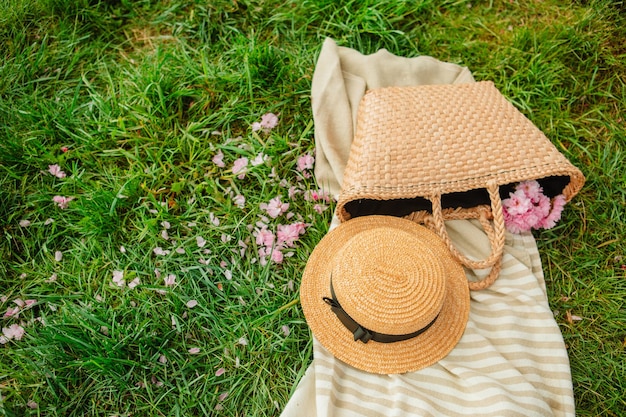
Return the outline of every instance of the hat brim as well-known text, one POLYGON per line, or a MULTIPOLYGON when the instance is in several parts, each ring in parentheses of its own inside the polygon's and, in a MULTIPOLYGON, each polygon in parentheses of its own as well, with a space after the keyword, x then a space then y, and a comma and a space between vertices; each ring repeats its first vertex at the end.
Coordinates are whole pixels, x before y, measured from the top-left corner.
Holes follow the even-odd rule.
POLYGON ((446 291, 443 306, 434 324, 419 336, 403 341, 388 343, 354 341, 353 335, 341 322, 324 301, 322 297, 330 297, 330 278, 334 258, 347 241, 360 232, 377 228, 390 228, 420 235, 435 234, 426 228, 406 219, 388 216, 364 216, 347 221, 331 231, 319 242, 311 254, 304 271, 300 289, 300 299, 304 314, 313 334, 322 345, 338 359, 354 367, 371 373, 384 374, 395 374, 415 371, 431 365, 447 356, 463 335, 469 316, 469 290, 467 280, 462 266, 453 259, 444 243, 437 237, 443 248, 441 261, 446 269, 446 291))

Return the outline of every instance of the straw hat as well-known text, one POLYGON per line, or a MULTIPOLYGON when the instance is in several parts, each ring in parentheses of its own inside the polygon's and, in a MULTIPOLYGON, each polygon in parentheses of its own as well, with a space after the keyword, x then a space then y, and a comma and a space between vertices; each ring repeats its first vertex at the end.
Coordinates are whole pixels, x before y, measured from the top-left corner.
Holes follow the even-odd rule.
POLYGON ((447 247, 436 234, 412 221, 396 217, 375 215, 356 218, 343 223, 326 235, 314 249, 304 270, 300 293, 301 302, 305 317, 314 335, 321 344, 337 358, 359 369, 372 373, 391 374, 415 371, 431 365, 445 357, 459 341, 464 332, 469 314, 469 288, 462 266, 453 259, 447 247))

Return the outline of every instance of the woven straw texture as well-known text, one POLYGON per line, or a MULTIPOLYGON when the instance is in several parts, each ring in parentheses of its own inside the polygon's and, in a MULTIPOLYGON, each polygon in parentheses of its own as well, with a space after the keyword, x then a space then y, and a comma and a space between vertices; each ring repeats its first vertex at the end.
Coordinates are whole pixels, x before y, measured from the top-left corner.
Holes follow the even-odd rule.
POLYGON ((352 217, 345 209, 346 202, 362 199, 384 200, 413 198, 420 196, 435 196, 484 188, 492 180, 499 185, 512 184, 525 180, 564 176, 570 179, 563 192, 568 202, 584 184, 583 174, 565 158, 536 126, 512 105, 495 87, 492 82, 479 82, 470 84, 417 86, 413 87, 391 87, 369 90, 360 103, 356 133, 345 172, 343 185, 336 212, 342 222, 352 217))
POLYGON ((451 256, 446 246, 436 234, 412 221, 388 216, 365 216, 344 223, 326 235, 314 249, 303 273, 300 295, 302 307, 308 324, 318 341, 337 358, 354 367, 371 373, 390 374, 410 372, 429 366, 446 356, 462 337, 469 315, 469 290, 463 269, 451 256), (362 326, 381 333, 400 335, 412 333, 424 327, 437 317, 433 325, 423 333, 411 339, 390 343, 354 341, 353 335, 340 321, 323 299, 330 296, 331 277, 337 299, 348 314, 362 326))

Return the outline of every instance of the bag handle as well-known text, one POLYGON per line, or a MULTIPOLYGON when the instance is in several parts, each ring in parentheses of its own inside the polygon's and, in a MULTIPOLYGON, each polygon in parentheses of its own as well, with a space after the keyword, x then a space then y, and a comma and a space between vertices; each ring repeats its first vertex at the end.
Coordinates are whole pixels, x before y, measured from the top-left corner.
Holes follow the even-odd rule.
POLYGON ((486 277, 479 281, 469 281, 469 288, 472 290, 479 290, 487 288, 496 280, 501 268, 501 261, 504 253, 505 233, 505 228, 501 198, 500 199, 499 188, 496 182, 490 181, 486 188, 489 194, 491 203, 491 214, 484 210, 480 210, 477 217, 480 221, 488 236, 491 248, 491 254, 486 259, 477 261, 470 259, 456 248, 449 238, 445 225, 441 202, 441 194, 435 195, 428 197, 432 204, 432 216, 435 230, 442 239, 448 246, 454 258, 466 267, 472 269, 481 269, 492 268, 486 277), (493 217, 493 228, 488 218, 489 214, 493 217))

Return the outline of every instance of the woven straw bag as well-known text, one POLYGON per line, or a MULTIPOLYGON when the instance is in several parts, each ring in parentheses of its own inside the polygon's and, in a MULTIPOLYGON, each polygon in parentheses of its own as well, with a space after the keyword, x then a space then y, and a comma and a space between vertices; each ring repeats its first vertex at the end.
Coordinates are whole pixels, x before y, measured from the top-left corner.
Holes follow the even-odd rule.
POLYGON ((508 196, 518 182, 536 179, 550 199, 562 193, 568 202, 584 185, 584 175, 564 157, 539 129, 510 103, 490 81, 467 84, 390 87, 369 90, 360 102, 355 136, 352 145, 337 206, 337 215, 342 222, 363 215, 383 214, 405 217, 430 227, 446 242, 455 258, 469 269, 492 269, 483 280, 468 282, 471 290, 485 289, 495 281, 500 269, 505 237, 505 229, 501 199, 508 196), (471 259, 455 248, 446 231, 444 220, 478 218, 489 238, 492 250, 488 258, 481 260, 471 259))

